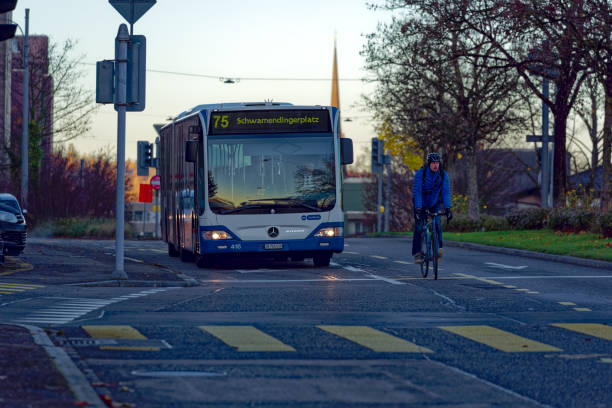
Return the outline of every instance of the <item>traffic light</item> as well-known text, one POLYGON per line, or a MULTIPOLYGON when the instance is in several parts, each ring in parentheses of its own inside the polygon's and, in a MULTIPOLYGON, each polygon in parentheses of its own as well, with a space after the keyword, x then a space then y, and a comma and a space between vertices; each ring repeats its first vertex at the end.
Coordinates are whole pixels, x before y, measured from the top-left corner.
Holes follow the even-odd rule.
POLYGON ((137 176, 148 176, 149 172, 149 167, 152 167, 153 157, 153 144, 149 143, 145 141, 137 141, 137 176))
MULTIPOLYGON (((16 32, 17 24, 7 23, 5 24, 0 24, 0 42, 14 37, 16 32)), ((0 0, 0 13, 7 13, 15 9, 18 0, 0 0)))
POLYGON ((377 138, 372 138, 372 145, 371 150, 372 164, 373 166, 379 163, 379 139, 377 138))

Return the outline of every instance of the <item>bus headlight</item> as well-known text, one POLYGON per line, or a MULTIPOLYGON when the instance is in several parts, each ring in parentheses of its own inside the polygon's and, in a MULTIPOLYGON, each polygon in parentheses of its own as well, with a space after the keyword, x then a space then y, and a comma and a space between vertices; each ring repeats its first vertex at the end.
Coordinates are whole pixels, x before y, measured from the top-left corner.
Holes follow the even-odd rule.
POLYGON ((343 236, 343 227, 325 227, 317 231, 314 235, 315 237, 324 238, 339 237, 343 236))
POLYGON ((204 240, 230 240, 234 238, 230 234, 225 231, 219 230, 213 230, 211 231, 204 231, 202 232, 202 236, 204 240))

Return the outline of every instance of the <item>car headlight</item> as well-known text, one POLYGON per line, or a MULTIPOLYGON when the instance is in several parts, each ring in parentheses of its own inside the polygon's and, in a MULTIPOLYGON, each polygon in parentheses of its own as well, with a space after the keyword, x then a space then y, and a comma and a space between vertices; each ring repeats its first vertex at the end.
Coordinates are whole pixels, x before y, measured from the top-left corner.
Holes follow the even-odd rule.
POLYGON ((230 234, 225 231, 219 230, 214 230, 210 231, 204 231, 202 232, 202 236, 204 240, 232 240, 233 238, 230 234))
POLYGON ((13 214, 6 212, 1 212, 0 210, 0 221, 2 221, 10 223, 17 223, 18 221, 17 217, 13 214))
POLYGON ((322 228, 316 232, 314 236, 316 237, 325 238, 338 237, 343 236, 343 227, 324 227, 326 228, 322 228))

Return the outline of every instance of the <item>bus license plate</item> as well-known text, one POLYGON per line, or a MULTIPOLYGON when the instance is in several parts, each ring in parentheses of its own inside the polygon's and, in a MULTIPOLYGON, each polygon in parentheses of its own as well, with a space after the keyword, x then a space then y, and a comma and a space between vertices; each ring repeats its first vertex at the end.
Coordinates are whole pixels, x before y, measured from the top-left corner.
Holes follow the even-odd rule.
POLYGON ((283 244, 281 243, 272 243, 268 244, 264 244, 264 249, 267 250, 281 249, 283 248, 283 244))

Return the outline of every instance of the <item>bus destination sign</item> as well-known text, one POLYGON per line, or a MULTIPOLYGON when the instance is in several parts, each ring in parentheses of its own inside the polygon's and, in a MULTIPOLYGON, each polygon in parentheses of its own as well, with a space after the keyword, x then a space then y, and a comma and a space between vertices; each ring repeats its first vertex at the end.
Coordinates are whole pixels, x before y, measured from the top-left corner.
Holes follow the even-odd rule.
POLYGON ((237 134, 270 133, 326 133, 331 132, 331 124, 329 111, 326 109, 296 109, 292 110, 253 110, 216 112, 212 113, 209 129, 209 134, 214 135, 237 134))

